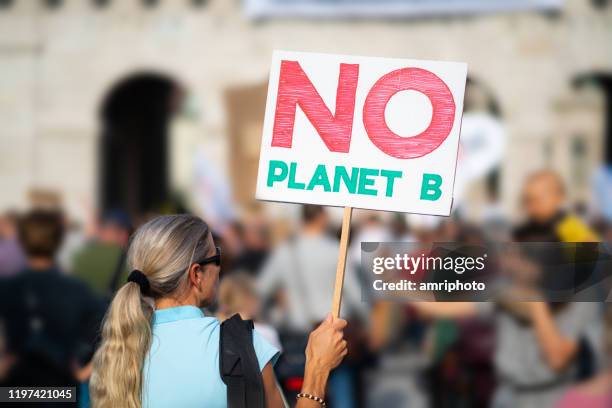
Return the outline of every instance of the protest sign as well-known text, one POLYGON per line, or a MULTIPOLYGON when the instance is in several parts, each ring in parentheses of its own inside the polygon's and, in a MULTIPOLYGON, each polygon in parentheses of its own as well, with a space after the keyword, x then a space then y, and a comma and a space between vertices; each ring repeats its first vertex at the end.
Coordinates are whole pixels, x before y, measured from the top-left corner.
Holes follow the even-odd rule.
POLYGON ((357 57, 276 51, 273 56, 262 139, 256 199, 438 215, 450 215, 467 65, 459 63, 357 57))
POLYGON ((336 290, 341 291, 351 211, 352 207, 381 210, 449 216, 451 208, 467 67, 464 63, 381 58, 275 51, 272 60, 263 131, 256 194, 256 199, 345 207, 336 290))

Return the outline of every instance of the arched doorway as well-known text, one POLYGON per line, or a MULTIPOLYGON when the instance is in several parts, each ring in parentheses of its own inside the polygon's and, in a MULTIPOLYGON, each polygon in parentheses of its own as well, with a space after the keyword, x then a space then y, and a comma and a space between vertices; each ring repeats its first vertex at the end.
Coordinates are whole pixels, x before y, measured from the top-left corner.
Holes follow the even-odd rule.
POLYGON ((107 94, 101 105, 100 118, 102 127, 99 148, 100 159, 99 178, 99 207, 103 210, 122 210, 137 218, 147 213, 159 211, 170 202, 168 144, 169 124, 173 115, 181 104, 184 93, 181 86, 173 79, 163 74, 149 72, 133 73, 116 83, 107 94))
POLYGON ((573 79, 573 86, 587 95, 582 97, 583 105, 592 112, 588 124, 583 132, 573 135, 574 139, 572 146, 571 163, 575 173, 581 172, 585 174, 582 178, 583 190, 581 208, 591 210, 591 215, 595 214, 598 221, 598 226, 602 235, 612 236, 612 230, 609 226, 612 222, 612 73, 597 71, 579 75, 573 79), (597 102, 592 104, 594 98, 597 102))
POLYGON ((589 85, 593 85, 599 88, 603 94, 605 103, 604 121, 605 120, 604 126, 603 161, 608 166, 612 166, 612 73, 600 72, 586 74, 577 76, 574 80, 574 86, 577 88, 581 88, 589 85))

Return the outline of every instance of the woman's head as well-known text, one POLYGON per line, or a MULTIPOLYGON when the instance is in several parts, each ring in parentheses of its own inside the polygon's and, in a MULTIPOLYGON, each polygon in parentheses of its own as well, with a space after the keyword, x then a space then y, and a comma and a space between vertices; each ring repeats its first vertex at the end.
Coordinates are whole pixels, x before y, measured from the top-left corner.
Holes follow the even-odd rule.
POLYGON ((157 303, 163 300, 172 300, 171 304, 206 306, 214 299, 219 272, 218 264, 202 261, 215 255, 216 250, 207 224, 199 218, 188 215, 159 216, 140 227, 133 236, 128 252, 128 268, 140 271, 148 280, 149 291, 144 296, 138 283, 130 281, 120 288, 110 306, 102 328, 102 342, 94 358, 94 369, 91 380, 92 403, 97 407, 111 407, 122 406, 132 408, 141 407, 140 395, 142 386, 142 367, 151 342, 151 321, 153 310, 151 298, 157 303))
POLYGON ((128 252, 127 262, 129 268, 141 271, 148 279, 150 287, 150 296, 154 299, 171 298, 180 303, 195 303, 200 306, 206 306, 211 303, 214 298, 219 274, 219 267, 213 263, 203 265, 197 264, 204 259, 215 255, 216 249, 207 224, 199 218, 188 215, 170 215, 157 217, 140 227, 133 237, 128 252))

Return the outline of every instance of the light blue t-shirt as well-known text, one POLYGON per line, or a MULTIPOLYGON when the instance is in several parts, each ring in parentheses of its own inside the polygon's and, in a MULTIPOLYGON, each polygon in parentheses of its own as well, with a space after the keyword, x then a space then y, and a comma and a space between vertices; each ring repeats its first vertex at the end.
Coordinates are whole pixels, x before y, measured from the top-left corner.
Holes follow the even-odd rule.
MULTIPOLYGON (((219 348, 220 322, 215 318, 205 316, 200 309, 194 306, 182 306, 154 311, 153 322, 152 343, 143 368, 143 387, 142 404, 143 408, 189 407, 227 407, 226 385, 222 381, 219 371, 219 348)), ((279 352, 257 333, 253 330, 253 340, 255 352, 261 369, 269 362, 275 363, 279 352)))

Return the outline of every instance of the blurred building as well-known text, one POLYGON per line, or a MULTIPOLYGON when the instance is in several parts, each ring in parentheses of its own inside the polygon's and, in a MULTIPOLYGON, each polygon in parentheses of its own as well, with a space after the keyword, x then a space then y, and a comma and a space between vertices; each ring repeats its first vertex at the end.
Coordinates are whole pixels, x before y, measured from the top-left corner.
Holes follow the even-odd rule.
MULTIPOLYGON (((588 200, 590 176, 602 157, 604 101, 601 91, 573 87, 576 78, 598 72, 612 72, 612 7, 603 0, 574 0, 542 2, 559 6, 502 12, 494 10, 441 10, 416 15, 379 7, 352 14, 342 9, 344 2, 327 1, 334 12, 310 13, 298 10, 275 13, 256 6, 274 5, 275 1, 183 0, 56 0, 36 1, 0 0, 0 8, 0 187, 0 208, 24 206, 31 188, 48 188, 60 191, 71 215, 84 218, 82 201, 98 202, 104 207, 123 207, 133 212, 144 212, 166 206, 177 196, 189 207, 199 207, 199 198, 217 190, 227 174, 235 199, 246 204, 254 197, 255 179, 271 50, 282 49, 420 59, 468 61, 470 79, 487 89, 486 105, 495 104, 507 136, 506 151, 499 166, 499 195, 506 211, 513 212, 521 181, 528 171, 548 164, 559 170, 569 183, 574 201, 588 200), (214 180, 197 180, 212 173, 214 180)), ((471 105, 476 111, 484 108, 476 95, 471 105)), ((478 194, 469 194, 476 201, 478 194)))

